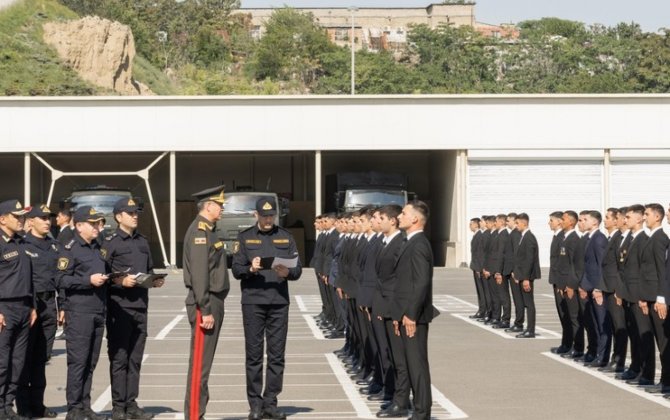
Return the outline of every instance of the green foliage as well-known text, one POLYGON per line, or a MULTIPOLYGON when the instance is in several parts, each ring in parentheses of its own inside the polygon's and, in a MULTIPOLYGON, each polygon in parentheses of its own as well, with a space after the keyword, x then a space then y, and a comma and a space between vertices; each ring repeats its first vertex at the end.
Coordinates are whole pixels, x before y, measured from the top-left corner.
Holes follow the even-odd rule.
POLYGON ((0 95, 9 96, 17 95, 26 96, 48 95, 53 96, 78 95, 91 95, 104 93, 93 86, 81 80, 75 72, 63 66, 55 51, 44 43, 42 25, 51 20, 56 20, 77 18, 73 12, 51 0, 24 0, 0 12, 0 95))
POLYGON ((268 78, 281 81, 298 80, 309 87, 322 73, 320 58, 323 54, 334 51, 335 47, 329 40, 324 30, 315 23, 312 15, 300 13, 293 9, 285 8, 274 11, 266 26, 266 32, 258 44, 249 64, 251 73, 255 79, 260 80, 268 78))

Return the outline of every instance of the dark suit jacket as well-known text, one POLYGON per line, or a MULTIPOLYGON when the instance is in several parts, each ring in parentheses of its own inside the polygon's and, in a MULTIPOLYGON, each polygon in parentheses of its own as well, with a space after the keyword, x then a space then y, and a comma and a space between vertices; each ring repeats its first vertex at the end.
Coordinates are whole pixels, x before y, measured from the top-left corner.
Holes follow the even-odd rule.
POLYGON ((559 247, 559 252, 557 260, 556 285, 562 289, 569 287, 573 289, 577 289, 583 272, 584 264, 584 245, 577 233, 573 231, 560 242, 559 247))
POLYGON ((599 286, 602 282, 603 276, 603 272, 602 268, 606 250, 608 243, 606 236, 599 230, 594 230, 587 241, 584 256, 584 269, 579 286, 586 291, 591 291, 599 286))
POLYGON ((372 305, 374 314, 380 316, 387 318, 391 317, 390 309, 393 303, 393 297, 397 281, 395 270, 395 265, 397 261, 400 250, 403 244, 404 237, 402 233, 396 236, 385 246, 380 250, 376 263, 377 285, 372 305))
POLYGON ((549 278, 548 280, 550 284, 556 284, 558 277, 558 261, 560 246, 562 241, 564 237, 564 232, 562 231, 552 237, 552 241, 550 247, 550 263, 549 278))
POLYGON ((328 283, 333 287, 339 288, 340 266, 342 258, 342 253, 344 249, 345 243, 345 237, 340 235, 339 233, 333 232, 337 239, 334 248, 333 256, 332 261, 330 268, 328 272, 328 283))
POLYGON ((509 234, 505 228, 501 232, 496 231, 492 233, 490 245, 485 264, 485 269, 492 274, 499 273, 503 274, 505 249, 509 241, 509 234))
POLYGON ((328 233, 324 240, 322 251, 322 273, 325 275, 329 275, 334 260, 335 248, 338 242, 339 238, 339 232, 336 230, 331 231, 333 232, 328 233))
POLYGON ((521 238, 521 233, 516 229, 512 229, 509 233, 509 238, 506 243, 504 254, 503 273, 505 275, 510 275, 515 267, 515 254, 520 242, 521 238))
POLYGON ((424 233, 419 232, 406 242, 400 251, 395 269, 397 280, 394 296, 392 311, 392 319, 399 321, 405 316, 418 323, 430 323, 434 316, 434 309, 432 304, 433 256, 431 245, 424 233))
POLYGON ((629 246, 625 251, 624 262, 623 281, 624 287, 620 297, 629 302, 636 303, 640 300, 640 285, 642 274, 641 268, 642 258, 642 252, 649 238, 643 230, 631 242, 629 246))
POLYGON ((619 249, 622 239, 622 233, 617 229, 610 237, 608 241, 603 260, 602 269, 602 280, 597 288, 605 292, 614 293, 621 289, 622 283, 619 268, 619 249))
POLYGON ((640 285, 640 299, 649 302, 655 302, 658 296, 664 296, 666 286, 665 269, 666 252, 670 241, 663 230, 659 229, 651 236, 643 248, 641 258, 641 267, 642 273, 640 285))
POLYGON ((314 253, 312 258, 310 261, 309 266, 315 269, 315 273, 321 273, 322 265, 323 245, 325 241, 326 233, 322 233, 318 235, 318 236, 315 242, 314 253))
POLYGON ((473 236, 471 243, 471 261, 469 266, 473 271, 477 272, 481 272, 483 267, 484 255, 484 233, 479 229, 473 236))
MULTIPOLYGON (((483 263, 482 270, 487 269, 487 263, 490 257, 494 240, 494 232, 490 231, 491 230, 487 230, 483 232, 483 253, 484 251, 483 259, 483 263)), ((497 232, 496 235, 497 237, 497 232)))
POLYGON ((376 236, 368 240, 366 238, 367 243, 364 249, 359 255, 359 262, 361 277, 358 286, 357 305, 367 307, 372 307, 372 301, 377 281, 376 280, 376 257, 382 245, 382 236, 376 236))
MULTIPOLYGON (((513 270, 514 278, 519 281, 528 280, 534 281, 533 280, 541 278, 541 270, 539 260, 539 250, 536 238, 531 231, 527 231, 520 240, 520 244, 515 247, 514 266, 513 270)), ((520 232, 518 236, 522 236, 520 232)))

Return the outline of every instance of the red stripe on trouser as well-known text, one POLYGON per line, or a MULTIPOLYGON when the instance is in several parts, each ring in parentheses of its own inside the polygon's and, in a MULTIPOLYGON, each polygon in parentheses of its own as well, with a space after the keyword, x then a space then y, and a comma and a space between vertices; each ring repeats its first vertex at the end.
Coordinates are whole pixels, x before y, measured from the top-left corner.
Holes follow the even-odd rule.
POLYGON ((191 384, 190 407, 189 418, 192 420, 199 419, 200 398, 201 388, 201 383, 202 361, 203 353, 204 333, 201 326, 202 321, 202 317, 200 309, 196 308, 196 318, 194 335, 193 354, 191 384))

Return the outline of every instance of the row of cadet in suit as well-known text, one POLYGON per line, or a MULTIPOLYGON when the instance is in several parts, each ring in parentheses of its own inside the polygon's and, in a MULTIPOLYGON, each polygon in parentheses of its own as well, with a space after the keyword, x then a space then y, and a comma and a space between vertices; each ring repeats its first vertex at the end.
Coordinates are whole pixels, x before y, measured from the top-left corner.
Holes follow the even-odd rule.
MULTIPOLYGON (((667 320, 668 303, 670 299, 670 261, 667 255, 669 240, 662 228, 663 217, 670 217, 670 211, 666 214, 662 205, 654 203, 620 208, 608 208, 604 216, 596 210, 572 211, 556 211, 549 215, 549 226, 553 233, 550 249, 549 283, 553 286, 556 307, 562 328, 561 345, 551 351, 604 372, 614 372, 617 378, 645 388, 648 392, 670 394, 670 355, 667 343, 670 336, 670 324, 667 320), (655 383, 655 344, 658 348, 661 362, 661 379, 655 383), (629 352, 631 361, 629 367, 624 366, 629 352)), ((523 315, 515 298, 516 316, 514 326, 507 327, 505 290, 497 282, 499 269, 504 280, 514 262, 514 249, 519 233, 516 213, 471 219, 471 229, 478 229, 472 241, 472 268, 480 302, 479 310, 472 317, 497 327, 502 324, 509 332, 523 323, 523 315), (496 284, 501 293, 489 300, 487 290, 495 290, 496 284), (502 318, 495 300, 503 307, 502 318)))
POLYGON ((345 345, 335 352, 348 369, 347 371, 360 387, 360 392, 372 401, 379 401, 381 405, 376 417, 407 417, 410 413, 410 390, 413 396, 413 419, 430 419, 432 403, 430 373, 427 353, 428 325, 437 314, 432 304, 433 255, 430 243, 423 230, 429 217, 429 209, 425 203, 415 200, 404 207, 389 205, 379 208, 367 207, 355 212, 337 215, 327 214, 315 218, 315 227, 318 233, 314 257, 310 264, 315 270, 322 301, 322 312, 315 318, 328 338, 345 338, 345 345))
POLYGON ((529 228, 529 216, 525 213, 511 213, 470 219, 470 228, 474 235, 471 242, 471 268, 478 299, 478 311, 469 317, 498 329, 503 329, 507 332, 516 334, 516 338, 535 338, 536 313, 534 301, 534 281, 541 278, 538 243, 534 235, 529 228), (514 303, 515 319, 511 325, 512 299, 514 303))

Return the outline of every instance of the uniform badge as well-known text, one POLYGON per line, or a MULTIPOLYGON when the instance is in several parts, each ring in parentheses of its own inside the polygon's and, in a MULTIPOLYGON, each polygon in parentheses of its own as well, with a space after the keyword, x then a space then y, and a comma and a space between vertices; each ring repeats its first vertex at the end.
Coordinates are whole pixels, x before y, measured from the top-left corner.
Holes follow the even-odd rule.
POLYGON ((13 258, 19 255, 18 252, 19 251, 13 251, 3 255, 3 259, 8 260, 13 258))
POLYGON ((207 239, 205 238, 201 238, 197 237, 195 238, 194 239, 194 244, 197 245, 206 245, 207 241, 207 239))
POLYGON ((567 255, 566 250, 566 248, 565 247, 561 247, 560 250, 560 255, 563 256, 567 255))
POLYGON ((245 242, 245 244, 251 244, 258 245, 262 244, 262 241, 260 240, 247 239, 245 242))
POLYGON ((67 269, 69 265, 69 259, 67 258, 59 258, 57 268, 62 271, 67 269))
POLYGON ((103 248, 99 250, 101 251, 100 252, 104 260, 105 259, 107 258, 107 253, 108 253, 107 249, 103 248))
POLYGON ((131 198, 130 200, 129 198, 127 205, 130 206, 136 206, 136 205, 135 201, 131 198))
POLYGON ((287 244, 289 243, 289 239, 274 239, 273 242, 275 244, 287 244))
POLYGON ((234 254, 238 252, 239 252, 240 246, 240 245, 239 241, 235 241, 233 244, 232 253, 234 254))
POLYGON ((273 209, 271 204, 268 202, 267 202, 263 205, 262 209, 268 211, 266 210, 271 210, 273 209))
POLYGON ((40 256, 36 253, 31 252, 27 250, 26 250, 25 253, 32 258, 37 258, 40 256))
POLYGON ((213 229, 212 228, 212 226, 211 226, 205 222, 202 222, 202 221, 198 223, 198 229, 201 230, 205 231, 213 229))
POLYGON ((214 248, 218 250, 222 248, 224 245, 222 241, 219 241, 214 244, 214 248))

